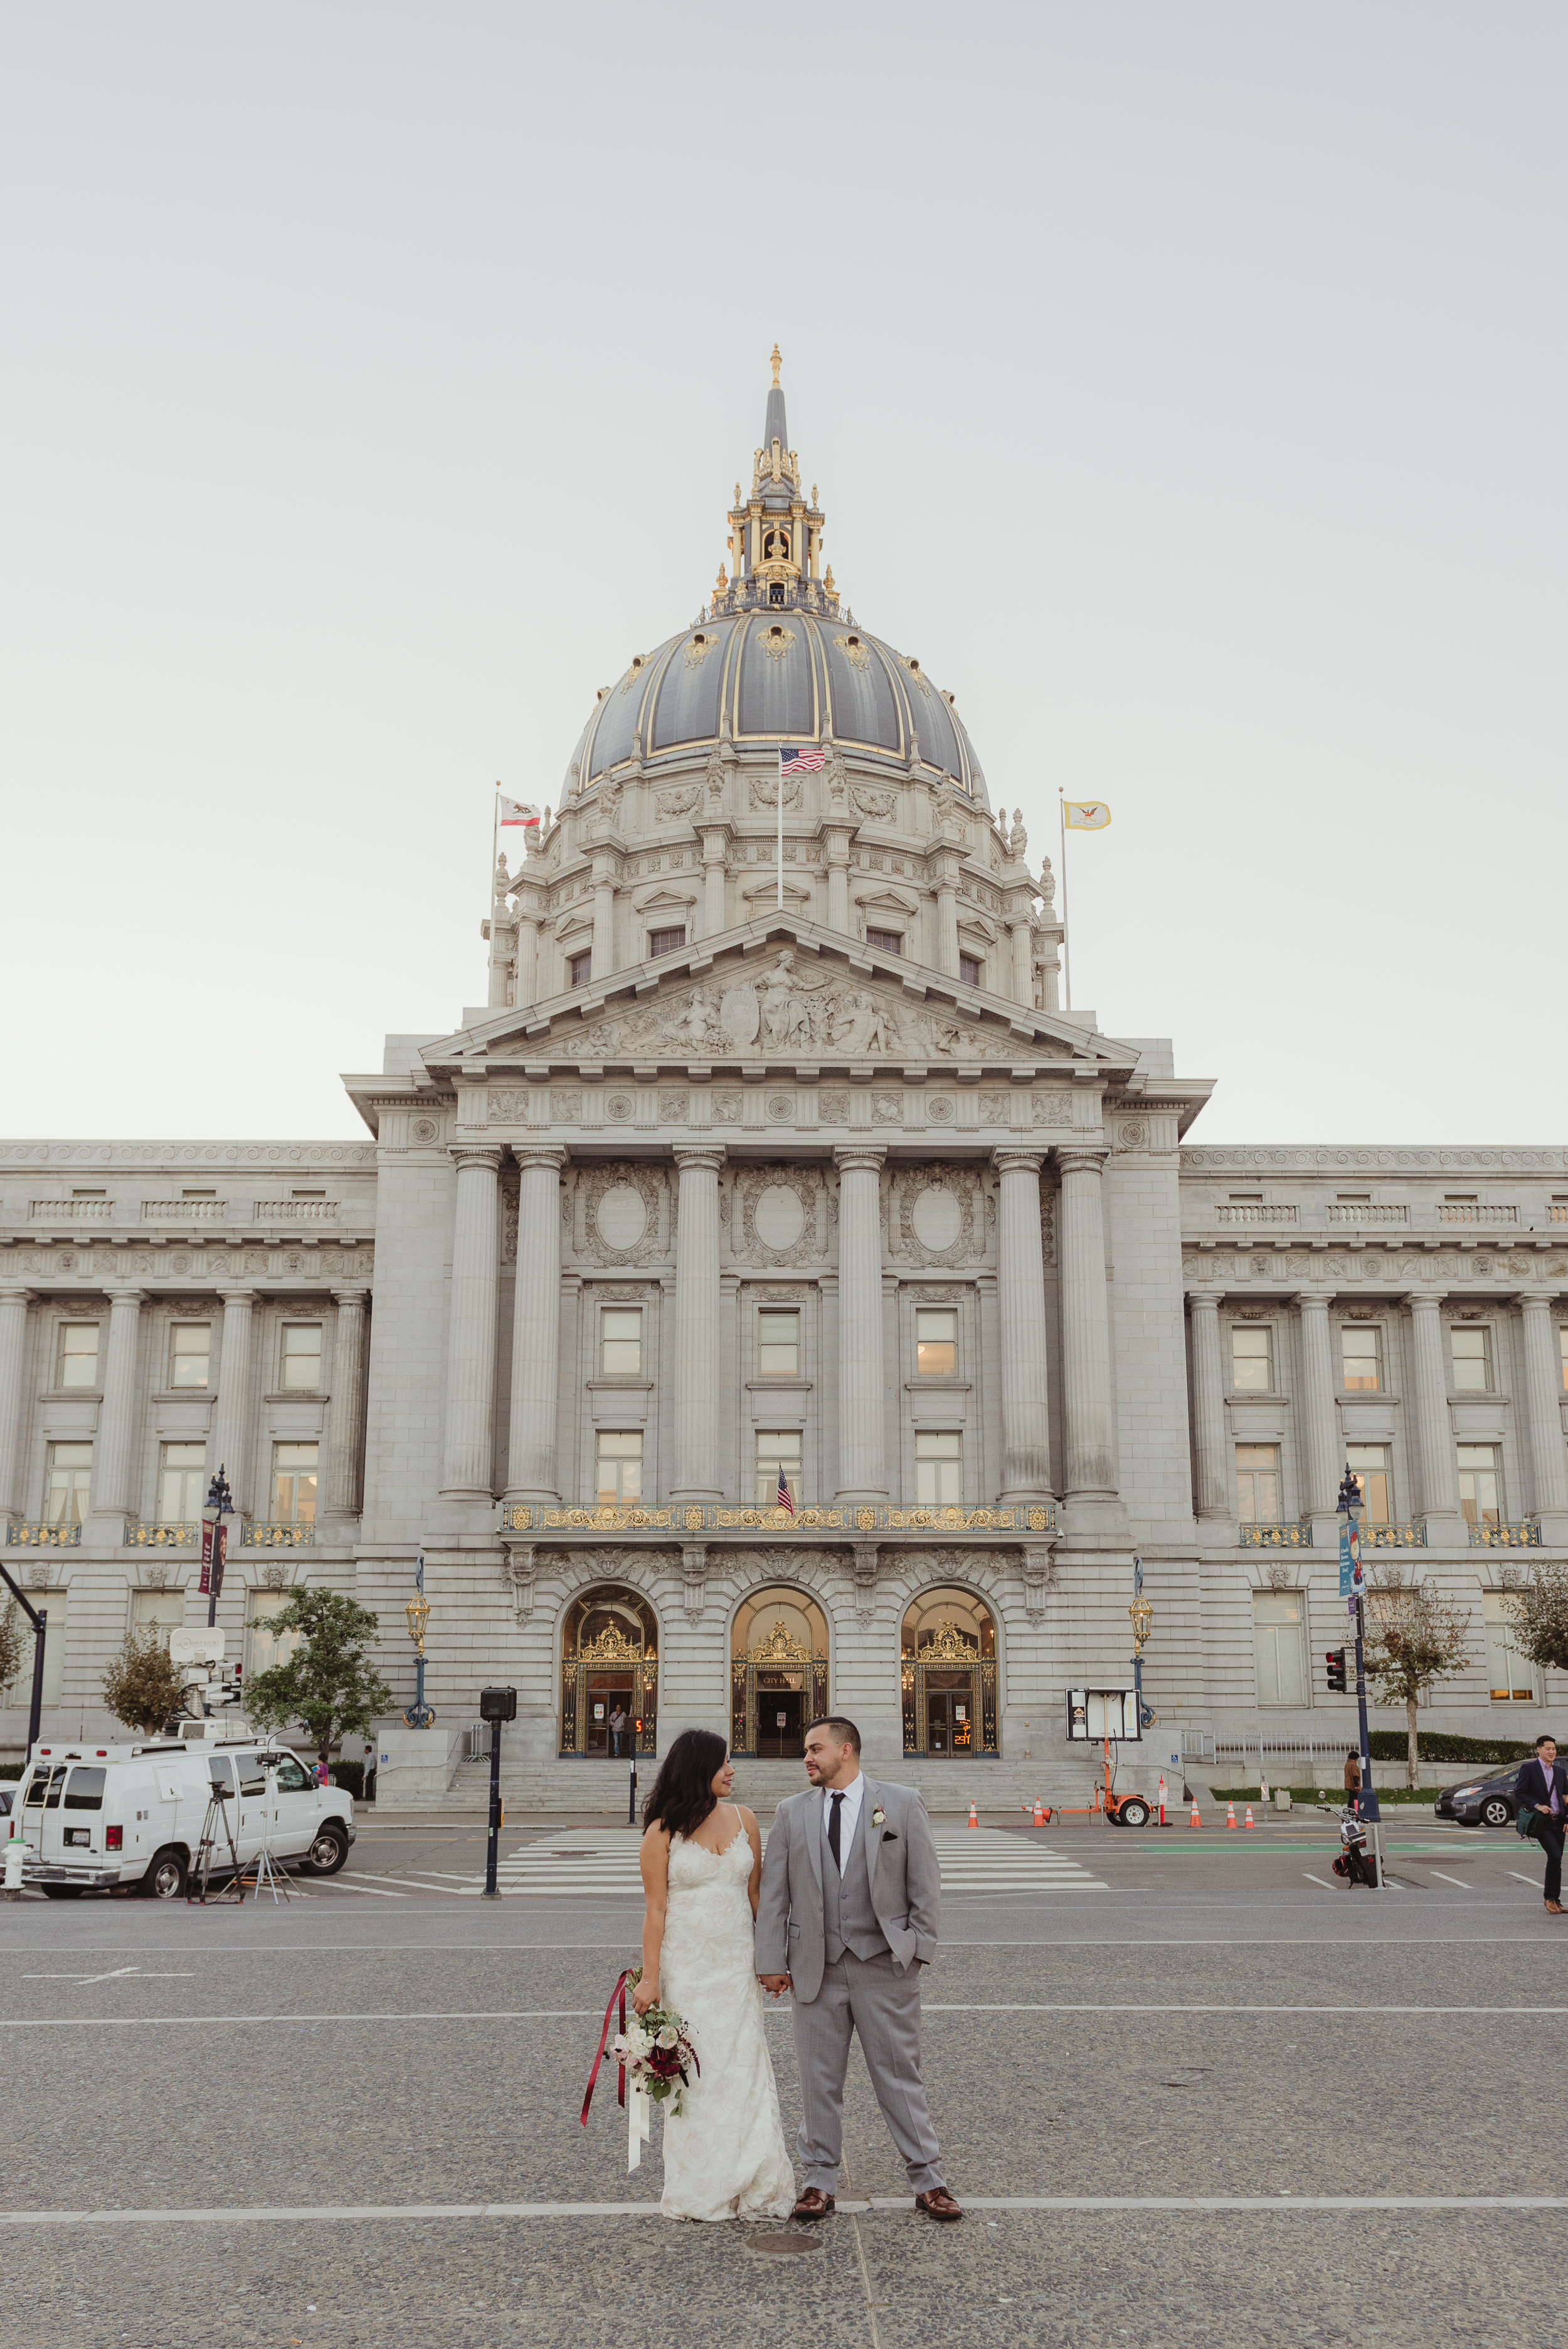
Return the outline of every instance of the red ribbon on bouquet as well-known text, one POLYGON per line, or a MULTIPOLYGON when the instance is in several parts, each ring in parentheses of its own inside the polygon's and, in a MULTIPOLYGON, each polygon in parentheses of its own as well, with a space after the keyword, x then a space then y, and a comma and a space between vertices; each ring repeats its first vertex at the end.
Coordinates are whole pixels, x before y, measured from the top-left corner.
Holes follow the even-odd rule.
MULTIPOLYGON (((622 1972, 611 1993, 605 2011, 600 2041, 588 2082, 580 2116, 581 2125, 586 2127, 593 2095, 607 2045, 613 2012, 619 1999, 619 2028, 624 2036, 626 2022, 625 1987, 634 1970, 629 1969, 622 1972)), ((624 2107, 625 2101, 625 2069, 623 2062, 619 2066, 617 2103, 624 2107)))

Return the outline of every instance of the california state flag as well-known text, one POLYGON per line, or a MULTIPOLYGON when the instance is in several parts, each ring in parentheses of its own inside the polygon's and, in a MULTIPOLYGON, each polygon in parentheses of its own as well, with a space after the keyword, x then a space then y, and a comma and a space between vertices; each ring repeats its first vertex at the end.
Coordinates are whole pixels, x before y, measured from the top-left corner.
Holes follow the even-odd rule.
POLYGON ((503 793, 500 795, 500 826, 521 825, 530 828, 538 828, 542 819, 542 811, 536 804, 519 802, 503 793))
POLYGON ((1065 803, 1065 819, 1067 829, 1098 830, 1107 827, 1111 820, 1109 805, 1101 802, 1076 802, 1065 803))

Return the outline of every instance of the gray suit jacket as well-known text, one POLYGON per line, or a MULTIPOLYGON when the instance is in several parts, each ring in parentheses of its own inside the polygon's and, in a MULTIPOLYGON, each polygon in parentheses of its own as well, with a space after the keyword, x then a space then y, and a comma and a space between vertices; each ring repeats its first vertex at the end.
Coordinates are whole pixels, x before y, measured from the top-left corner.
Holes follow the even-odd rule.
MULTIPOLYGON (((810 2002, 819 1995, 825 1964, 823 1901, 821 1886, 823 1791, 817 1787, 780 1803, 767 1839, 756 1925, 756 1968, 758 1974, 789 1973, 797 2001, 810 2002)), ((940 1917, 940 1873, 928 1815, 918 1793, 908 1787, 874 1781, 866 1776, 862 1799, 863 1849, 872 1905, 900 1972, 913 1961, 929 1964, 935 1955, 940 1917), (873 1817, 879 1807, 885 1815, 881 1825, 873 1817)))

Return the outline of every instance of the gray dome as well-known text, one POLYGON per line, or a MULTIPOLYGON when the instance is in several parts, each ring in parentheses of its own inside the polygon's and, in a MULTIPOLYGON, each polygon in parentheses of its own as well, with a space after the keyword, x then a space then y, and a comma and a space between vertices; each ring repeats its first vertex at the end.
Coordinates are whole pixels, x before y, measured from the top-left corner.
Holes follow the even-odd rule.
POLYGON ((919 664, 853 624, 792 605, 705 620, 635 659, 614 685, 604 689, 575 752, 564 788, 568 796, 622 762, 640 756, 651 781, 666 768, 684 767, 727 734, 739 750, 833 741, 854 759, 906 767, 912 758, 950 777, 988 812, 984 777, 951 698, 934 685, 919 664))

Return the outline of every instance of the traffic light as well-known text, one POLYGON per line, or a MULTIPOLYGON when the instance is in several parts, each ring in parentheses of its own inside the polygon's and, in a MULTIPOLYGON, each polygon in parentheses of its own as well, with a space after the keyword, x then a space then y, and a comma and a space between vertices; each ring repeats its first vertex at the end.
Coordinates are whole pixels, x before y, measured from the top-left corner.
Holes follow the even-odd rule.
POLYGON ((1346 1651, 1344 1646, 1326 1652, 1328 1692, 1344 1693, 1347 1692, 1346 1665, 1346 1651))

